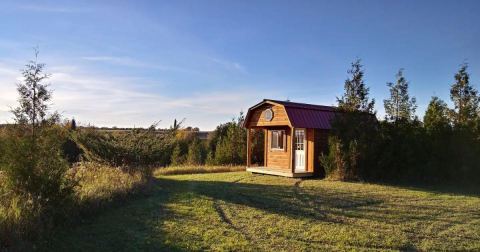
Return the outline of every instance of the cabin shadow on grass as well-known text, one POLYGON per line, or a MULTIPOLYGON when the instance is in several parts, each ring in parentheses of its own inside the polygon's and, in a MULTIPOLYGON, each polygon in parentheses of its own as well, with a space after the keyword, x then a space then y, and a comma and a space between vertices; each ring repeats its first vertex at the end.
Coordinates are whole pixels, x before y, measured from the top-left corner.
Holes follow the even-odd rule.
POLYGON ((480 242, 478 232, 480 223, 473 222, 471 218, 479 218, 472 210, 479 206, 478 200, 471 202, 466 209, 457 210, 448 204, 442 204, 441 199, 431 198, 421 192, 397 190, 376 185, 293 179, 242 173, 161 177, 156 179, 157 187, 150 197, 141 198, 124 207, 112 209, 97 217, 85 220, 79 227, 60 231, 46 244, 45 250, 68 251, 185 251, 216 250, 281 250, 290 251, 313 250, 400 250, 407 251, 458 248, 471 249, 480 242))

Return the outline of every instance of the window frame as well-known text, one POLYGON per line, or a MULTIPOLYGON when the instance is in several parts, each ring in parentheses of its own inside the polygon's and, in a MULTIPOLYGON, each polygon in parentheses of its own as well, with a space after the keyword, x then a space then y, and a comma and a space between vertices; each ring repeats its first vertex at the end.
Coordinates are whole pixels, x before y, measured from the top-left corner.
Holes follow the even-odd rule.
MULTIPOLYGON (((286 139, 285 130, 271 130, 270 138, 270 149, 273 150, 285 150, 286 139), (273 136, 274 132, 283 132, 282 133, 283 139, 283 143, 282 148, 273 148, 273 136)), ((277 146, 279 146, 279 144, 278 137, 277 138, 277 146)), ((277 137, 278 135, 278 133, 277 133, 277 137)))

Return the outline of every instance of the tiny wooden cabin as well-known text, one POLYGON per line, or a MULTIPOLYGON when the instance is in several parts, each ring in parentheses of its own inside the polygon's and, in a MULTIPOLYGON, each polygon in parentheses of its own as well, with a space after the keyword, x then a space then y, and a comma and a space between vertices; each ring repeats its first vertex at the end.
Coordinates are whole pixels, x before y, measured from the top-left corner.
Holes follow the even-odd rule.
POLYGON ((247 171, 255 173, 259 173, 284 176, 289 177, 301 177, 324 176, 324 168, 320 165, 319 156, 323 153, 328 153, 328 136, 330 129, 330 122, 336 112, 334 107, 270 100, 265 99, 249 109, 245 119, 244 126, 248 131, 248 140, 247 171), (265 142, 264 167, 251 167, 251 129, 260 129, 265 131, 265 142))

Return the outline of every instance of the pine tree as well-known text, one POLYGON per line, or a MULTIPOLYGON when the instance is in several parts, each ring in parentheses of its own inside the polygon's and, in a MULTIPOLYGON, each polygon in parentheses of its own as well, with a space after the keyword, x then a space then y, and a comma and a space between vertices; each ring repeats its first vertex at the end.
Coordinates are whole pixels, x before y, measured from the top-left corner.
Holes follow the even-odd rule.
POLYGON ((420 157, 427 162, 424 168, 427 177, 431 181, 442 182, 450 180, 451 182, 457 173, 456 167, 458 155, 451 155, 458 149, 452 146, 452 133, 453 133, 449 116, 449 110, 446 103, 437 96, 433 96, 429 103, 423 120, 426 136, 428 140, 423 147, 426 154, 420 157))
POLYGON ((215 160, 213 151, 210 151, 207 156, 206 161, 205 160, 206 165, 215 165, 215 160))
POLYGON ((50 78, 51 74, 42 74, 45 64, 37 62, 39 52, 38 46, 34 48, 35 56, 35 60, 28 63, 24 69, 20 69, 24 79, 24 83, 17 83, 17 90, 20 96, 18 100, 20 105, 11 111, 14 115, 15 122, 19 125, 28 125, 31 129, 32 140, 35 140, 36 136, 36 130, 42 122, 45 122, 49 119, 57 122, 59 118, 59 113, 53 113, 50 118, 45 118, 50 107, 49 103, 52 98, 52 91, 48 89, 50 84, 43 84, 44 81, 50 78))
POLYGON ((364 177, 365 174, 372 165, 374 158, 376 130, 376 120, 374 108, 375 101, 369 99, 369 89, 365 84, 363 79, 364 73, 363 65, 361 65, 361 60, 357 59, 355 62, 351 63, 351 67, 347 72, 350 76, 345 82, 344 88, 345 92, 340 99, 337 97, 339 113, 337 113, 331 122, 332 128, 330 135, 329 142, 331 150, 328 156, 322 156, 320 159, 324 166, 328 166, 326 170, 336 174, 340 180, 350 180, 364 177))
POLYGON ((448 112, 449 112, 448 108, 446 103, 437 96, 433 96, 428 106, 423 120, 425 128, 429 131, 438 131, 439 128, 444 128, 449 126, 448 112))
POLYGON ((16 84, 19 95, 19 106, 11 111, 14 115, 15 124, 7 128, 4 140, 5 148, 2 157, 4 164, 1 166, 8 178, 9 184, 14 191, 36 196, 36 203, 49 205, 58 204, 70 196, 73 190, 73 181, 65 176, 69 167, 67 161, 60 155, 62 146, 65 139, 58 125, 60 115, 55 112, 48 115, 52 95, 52 91, 48 89, 49 85, 42 83, 49 78, 51 74, 43 74, 45 64, 37 62, 39 52, 38 47, 34 47, 35 60, 28 63, 25 68, 20 70, 24 80, 22 84, 16 84))
POLYGON ((452 111, 452 115, 456 126, 465 126, 473 121, 478 118, 479 101, 478 92, 475 87, 471 85, 469 81, 470 77, 469 73, 467 71, 468 65, 465 61, 461 66, 460 70, 456 73, 454 77, 456 82, 451 86, 450 95, 451 99, 455 106, 455 110, 452 111))
POLYGON ((173 151, 173 153, 171 157, 171 166, 176 166, 183 165, 185 162, 185 158, 182 154, 181 152, 181 148, 179 144, 177 144, 173 151))
POLYGON ((479 118, 479 102, 478 91, 474 86, 470 84, 470 76, 467 71, 468 65, 465 61, 460 67, 459 71, 454 75, 455 81, 450 90, 450 95, 455 107, 450 113, 453 120, 453 134, 451 143, 453 156, 456 159, 455 166, 457 180, 461 181, 466 180, 471 180, 471 178, 480 178, 480 170, 478 165, 480 162, 480 158, 478 154, 480 150, 480 140, 478 136, 479 118))
POLYGON ((196 137, 195 137, 194 141, 190 144, 188 153, 187 158, 187 163, 190 165, 201 165, 202 163, 202 148, 200 140, 196 137))
POLYGON ((217 145, 215 151, 215 163, 221 165, 242 165, 246 164, 247 148, 246 149, 247 133, 243 127, 243 123, 245 119, 243 111, 241 111, 238 118, 233 118, 231 122, 227 124, 226 136, 225 136, 217 140, 217 145))
POLYGON ((73 118, 71 122, 70 130, 71 129, 72 130, 76 130, 76 128, 77 128, 75 119, 73 118))
POLYGON ((409 82, 407 82, 403 76, 403 69, 400 69, 396 76, 397 80, 397 83, 388 82, 387 85, 390 89, 390 98, 384 100, 384 104, 386 115, 387 122, 388 121, 397 123, 399 120, 408 121, 415 120, 416 118, 415 113, 417 106, 415 97, 410 99, 408 92, 409 82))
POLYGON ((344 87, 345 91, 344 95, 340 98, 337 97, 338 107, 345 111, 358 111, 370 113, 373 113, 375 103, 374 99, 369 100, 369 88, 366 87, 363 79, 364 75, 364 71, 363 66, 360 59, 358 57, 356 61, 351 63, 351 68, 346 72, 351 76, 345 82, 344 87))
POLYGON ((414 167, 421 163, 421 157, 420 138, 418 133, 421 128, 415 112, 417 107, 415 98, 410 98, 408 91, 409 84, 403 76, 403 68, 396 75, 397 83, 388 82, 387 85, 390 89, 390 98, 384 100, 385 113, 385 120, 382 124, 379 145, 382 152, 379 153, 378 161, 380 169, 377 170, 376 177, 382 179, 391 179, 400 178, 417 171, 414 167))

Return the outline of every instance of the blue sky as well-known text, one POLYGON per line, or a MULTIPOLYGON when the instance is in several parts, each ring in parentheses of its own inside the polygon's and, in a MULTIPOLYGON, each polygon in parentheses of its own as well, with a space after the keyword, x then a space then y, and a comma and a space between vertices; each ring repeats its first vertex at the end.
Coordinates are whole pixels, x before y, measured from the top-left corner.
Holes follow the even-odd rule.
POLYGON ((480 81, 480 1, 208 1, 179 0, 168 1, 0 1, 0 122, 12 121, 8 106, 15 106, 17 96, 14 84, 20 81, 19 69, 34 56, 32 47, 38 44, 40 48, 39 61, 47 63, 47 72, 52 73, 51 84, 54 91, 53 108, 59 110, 67 118, 74 117, 83 124, 91 123, 98 126, 147 126, 161 119, 160 127, 170 126, 174 119, 186 118, 185 126, 198 126, 202 130, 211 130, 264 98, 328 105, 336 104, 336 96, 341 96, 350 63, 360 56, 366 69, 365 80, 371 91, 371 97, 375 98, 379 117, 383 117, 383 101, 389 94, 386 82, 394 81, 399 68, 405 68, 404 76, 410 81, 410 94, 416 96, 419 104, 417 113, 421 118, 432 94, 436 94, 450 104, 449 88, 460 63, 468 59, 472 83, 478 85, 480 81))

